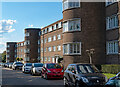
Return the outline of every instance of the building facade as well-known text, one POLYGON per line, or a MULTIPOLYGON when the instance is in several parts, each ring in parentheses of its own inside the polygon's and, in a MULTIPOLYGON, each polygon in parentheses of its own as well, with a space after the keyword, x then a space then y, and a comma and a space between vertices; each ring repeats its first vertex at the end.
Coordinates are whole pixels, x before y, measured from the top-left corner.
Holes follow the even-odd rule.
POLYGON ((6 62, 14 62, 16 59, 17 55, 16 48, 16 44, 18 43, 14 42, 7 42, 6 45, 7 46, 6 51, 6 62))
POLYGON ((120 21, 120 2, 117 3, 113 2, 107 2, 105 7, 106 9, 106 63, 111 64, 120 64, 120 53, 119 55, 120 49, 120 41, 119 43, 120 39, 120 27, 119 29, 120 24, 119 19, 120 21))
POLYGON ((41 62, 44 63, 58 63, 58 58, 62 58, 63 56, 63 49, 62 45, 63 47, 62 43, 63 45, 63 41, 62 26, 62 21, 64 20, 60 20, 52 24, 41 29, 41 36, 40 34, 41 42, 40 40, 41 44, 40 43, 41 51, 41 62))
POLYGON ((20 55, 25 58, 24 59, 25 62, 31 62, 52 63, 57 63, 59 58, 63 58, 63 61, 65 68, 68 64, 73 63, 88 63, 92 62, 94 64, 120 64, 120 60, 119 53, 120 50, 119 45, 120 47, 119 38, 119 27, 120 23, 119 22, 120 18, 119 14, 120 14, 119 10, 120 6, 120 2, 115 2, 115 0, 111 1, 107 0, 107 2, 79 2, 79 0, 75 2, 69 2, 69 0, 63 0, 63 19, 62 19, 47 26, 41 29, 25 29, 25 35, 24 46, 19 49, 23 48, 25 52, 20 54, 19 52, 16 53, 20 55), (92 49, 93 51, 91 57, 92 57, 91 62, 88 54, 88 50, 90 53, 92 49))
POLYGON ((6 58, 7 62, 12 62, 16 61, 17 56, 18 58, 22 58, 24 63, 29 62, 38 62, 39 61, 38 58, 38 40, 40 39, 39 35, 40 29, 38 28, 28 28, 26 29, 25 30, 25 37, 24 41, 20 42, 7 42, 7 49, 6 47, 7 53, 7 57, 6 58))

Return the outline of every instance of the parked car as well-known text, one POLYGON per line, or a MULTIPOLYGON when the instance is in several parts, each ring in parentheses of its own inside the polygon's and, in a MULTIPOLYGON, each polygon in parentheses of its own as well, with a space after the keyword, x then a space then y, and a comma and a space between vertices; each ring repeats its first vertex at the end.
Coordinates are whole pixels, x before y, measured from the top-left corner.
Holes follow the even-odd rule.
POLYGON ((12 66, 12 68, 13 70, 20 69, 21 71, 23 64, 22 62, 14 62, 12 66))
POLYGON ((120 72, 114 77, 110 78, 106 84, 105 83, 105 87, 120 87, 120 72))
POLYGON ((9 63, 9 68, 12 68, 13 63, 9 63))
POLYGON ((6 68, 10 67, 9 66, 9 63, 5 63, 4 66, 6 68))
POLYGON ((31 69, 31 75, 41 75, 41 72, 43 65, 42 63, 33 63, 31 69))
POLYGON ((63 66, 62 68, 59 64, 53 63, 48 63, 44 64, 44 65, 42 69, 42 78, 48 79, 51 78, 56 78, 63 79, 64 73, 63 66))
POLYGON ((64 84, 66 87, 69 86, 82 87, 97 86, 97 87, 100 86, 100 87, 104 86, 107 81, 107 77, 101 73, 100 72, 94 65, 90 64, 69 64, 67 68, 64 73, 64 84))
POLYGON ((31 71, 32 63, 25 63, 22 68, 22 72, 25 73, 30 73, 31 71))

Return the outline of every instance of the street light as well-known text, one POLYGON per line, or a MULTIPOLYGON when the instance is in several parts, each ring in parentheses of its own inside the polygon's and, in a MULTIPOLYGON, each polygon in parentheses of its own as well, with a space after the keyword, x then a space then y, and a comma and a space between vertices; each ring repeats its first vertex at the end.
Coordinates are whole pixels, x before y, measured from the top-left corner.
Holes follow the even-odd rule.
POLYGON ((87 52, 90 59, 90 64, 92 64, 92 55, 94 54, 95 50, 94 49, 90 49, 85 51, 87 52))

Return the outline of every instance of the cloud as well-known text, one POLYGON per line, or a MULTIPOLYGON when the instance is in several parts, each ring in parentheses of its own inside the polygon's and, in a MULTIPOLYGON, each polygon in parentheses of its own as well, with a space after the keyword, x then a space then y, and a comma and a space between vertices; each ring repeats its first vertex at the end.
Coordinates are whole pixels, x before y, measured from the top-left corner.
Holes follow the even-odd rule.
POLYGON ((0 23, 0 33, 7 33, 15 31, 16 30, 12 28, 13 24, 17 23, 16 22, 16 20, 12 20, 8 19, 10 20, 1 20, 0 23))
POLYGON ((34 26, 29 24, 28 27, 32 27, 34 26))

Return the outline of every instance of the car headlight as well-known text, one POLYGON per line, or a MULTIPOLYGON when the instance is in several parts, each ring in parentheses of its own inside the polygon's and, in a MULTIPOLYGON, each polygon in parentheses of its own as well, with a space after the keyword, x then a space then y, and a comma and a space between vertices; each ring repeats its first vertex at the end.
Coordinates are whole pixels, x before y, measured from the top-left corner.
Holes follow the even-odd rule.
POLYGON ((105 82, 109 81, 108 80, 108 79, 105 75, 105 82))
POLYGON ((36 70, 34 67, 33 70, 34 74, 36 70))
POLYGON ((89 83, 88 79, 84 77, 81 77, 82 81, 85 83, 89 83))
POLYGON ((52 71, 48 70, 47 69, 48 73, 52 73, 50 72, 52 71))

